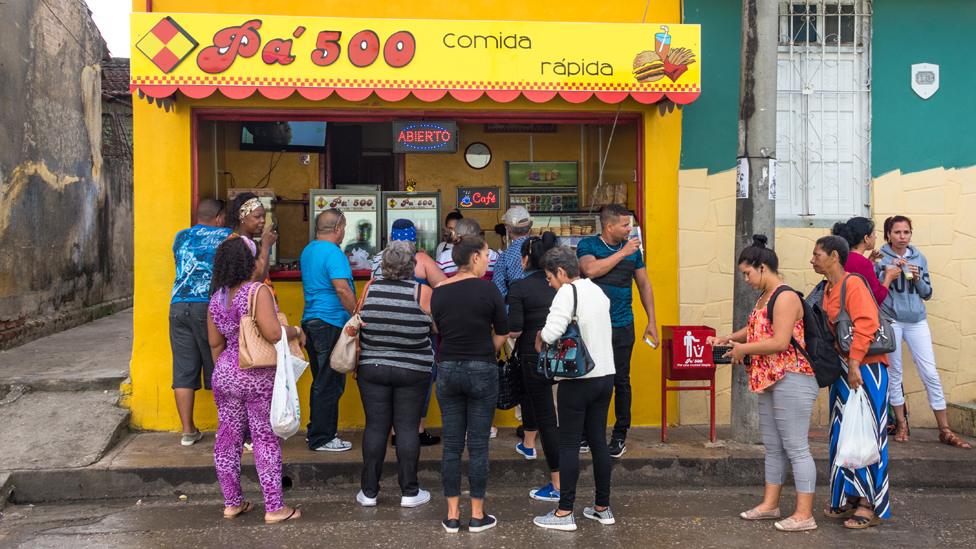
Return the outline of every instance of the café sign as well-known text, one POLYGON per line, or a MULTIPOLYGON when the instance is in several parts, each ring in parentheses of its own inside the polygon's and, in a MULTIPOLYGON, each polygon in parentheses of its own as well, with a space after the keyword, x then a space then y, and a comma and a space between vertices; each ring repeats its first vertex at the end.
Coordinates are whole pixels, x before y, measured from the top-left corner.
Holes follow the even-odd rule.
POLYGON ((492 187, 457 187, 457 207, 461 209, 498 209, 500 196, 499 187, 496 186, 492 187))
POLYGON ((594 97, 606 103, 618 103, 629 97, 646 105, 666 98, 683 105, 695 100, 701 91, 700 25, 510 21, 479 21, 345 18, 263 15, 139 12, 131 14, 131 89, 158 98, 179 92, 193 99, 208 97, 218 90, 231 99, 243 99, 257 93, 271 99, 283 99, 296 93, 308 100, 322 100, 334 93, 347 100, 361 101, 374 94, 385 101, 400 101, 411 94, 422 101, 435 101, 447 96, 467 103, 485 96, 503 103, 523 96, 534 102, 546 102, 557 96, 576 104, 594 97))

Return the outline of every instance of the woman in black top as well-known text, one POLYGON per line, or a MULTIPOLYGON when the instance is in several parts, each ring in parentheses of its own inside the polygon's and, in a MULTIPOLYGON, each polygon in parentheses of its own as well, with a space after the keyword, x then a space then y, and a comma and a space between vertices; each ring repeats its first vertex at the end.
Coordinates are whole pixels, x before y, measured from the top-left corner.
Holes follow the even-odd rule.
POLYGON ((556 291, 550 287, 541 266, 542 255, 557 245, 555 234, 546 231, 541 237, 531 237, 523 241, 521 248, 523 270, 526 277, 513 283, 506 298, 509 316, 510 338, 517 338, 516 348, 522 368, 525 390, 522 406, 522 417, 525 433, 524 441, 516 445, 516 451, 529 460, 537 458, 536 441, 537 435, 541 432, 542 446, 552 481, 543 486, 530 492, 530 497, 543 501, 559 501, 559 470, 558 463, 559 443, 556 416, 552 392, 553 382, 536 373, 538 355, 534 345, 537 332, 544 326, 556 291))
POLYGON ((447 532, 456 533, 460 527, 460 509, 459 504, 461 477, 460 465, 466 439, 469 453, 469 477, 471 504, 470 532, 481 532, 497 525, 496 518, 484 512, 484 503, 488 473, 488 448, 490 431, 498 396, 498 376, 495 358, 497 352, 508 336, 509 330, 504 302, 500 293, 492 282, 481 279, 488 267, 488 247, 482 236, 465 236, 452 248, 452 258, 459 268, 459 273, 434 289, 431 304, 432 318, 442 339, 439 348, 437 394, 442 416, 443 432, 442 479, 448 508, 447 517, 442 523, 447 532))

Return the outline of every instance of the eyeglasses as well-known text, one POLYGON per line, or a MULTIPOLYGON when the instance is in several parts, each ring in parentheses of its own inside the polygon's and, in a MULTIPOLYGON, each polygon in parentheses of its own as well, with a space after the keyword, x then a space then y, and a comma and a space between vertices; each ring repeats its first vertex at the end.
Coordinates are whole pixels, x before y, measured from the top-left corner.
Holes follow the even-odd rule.
POLYGON ((343 212, 337 208, 332 209, 339 214, 339 216, 334 224, 321 227, 316 227, 316 232, 322 232, 333 231, 345 223, 345 216, 343 212))

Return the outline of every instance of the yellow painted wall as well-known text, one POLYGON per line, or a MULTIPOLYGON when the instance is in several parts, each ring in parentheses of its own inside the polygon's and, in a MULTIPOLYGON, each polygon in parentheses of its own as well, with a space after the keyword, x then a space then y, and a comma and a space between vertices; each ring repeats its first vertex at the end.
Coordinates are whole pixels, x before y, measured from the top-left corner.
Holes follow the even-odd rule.
MULTIPOLYGON (((915 230, 913 241, 928 258, 935 293, 927 308, 935 346, 937 366, 949 402, 966 402, 976 398, 976 364, 966 358, 976 353, 976 290, 971 281, 976 279, 976 221, 972 216, 976 203, 976 167, 957 170, 936 169, 911 174, 889 173, 874 180, 872 203, 880 237, 883 220, 890 215, 901 214, 912 218, 915 230)), ((711 325, 721 334, 732 330, 732 288, 734 272, 734 204, 735 170, 709 175, 703 170, 683 170, 680 175, 679 251, 680 255, 680 315, 682 323, 711 325)), ((820 280, 808 264, 816 239, 829 233, 828 229, 779 228, 776 232, 775 245, 785 282, 803 291, 811 288, 820 280)), ((935 426, 923 387, 906 350, 905 355, 905 388, 913 425, 935 426)), ((680 399, 681 422, 688 424, 707 423, 707 397, 698 393, 683 393, 680 399)), ((718 368, 717 418, 720 424, 729 422, 730 366, 724 365, 718 368)), ((827 424, 826 391, 822 391, 814 412, 814 423, 827 424)))
MULTIPOLYGON (((205 100, 176 99, 174 109, 168 113, 142 100, 134 100, 134 143, 135 167, 134 214, 135 261, 134 334, 130 384, 124 388, 134 428, 154 430, 175 430, 180 428, 171 390, 171 356, 167 334, 169 298, 174 275, 171 247, 174 234, 189 225, 191 197, 190 114, 192 108, 388 109, 502 111, 635 111, 644 113, 645 151, 645 237, 648 244, 648 271, 656 294, 658 324, 675 323, 678 319, 678 171, 681 119, 679 111, 661 118, 656 109, 627 100, 620 107, 593 101, 578 106, 556 100, 541 106, 522 99, 502 105, 485 99, 467 105, 448 98, 433 105, 412 99, 390 104, 373 98, 351 103, 334 97, 315 103, 297 97, 275 102, 258 96, 244 101, 230 101, 217 94, 205 100)), ((269 3, 252 0, 219 1, 154 0, 155 11, 296 14, 370 17, 471 18, 639 22, 647 3, 631 0, 597 5, 576 0, 525 2, 494 2, 483 0, 468 2, 418 1, 372 4, 346 1, 318 4, 295 0, 269 3)), ((635 425, 660 423, 659 354, 643 344, 636 345, 632 373, 635 396, 633 410, 635 425)), ((350 378, 340 406, 341 427, 360 427, 364 421, 355 382, 350 378)), ((293 323, 299 319, 302 305, 300 286, 294 282, 277 284, 282 309, 293 323)), ((202 429, 213 429, 217 422, 211 394, 203 390, 198 396, 195 418, 202 429)), ((679 22, 680 1, 651 2, 647 21, 679 22)), ((498 413, 497 425, 515 425, 513 412, 498 413)), ((303 411, 307 413, 308 378, 300 382, 303 411)), ((631 160, 622 159, 610 166, 625 173, 631 160)), ((642 310, 636 310, 637 330, 642 331, 646 323, 642 310)), ((431 425, 440 423, 436 405, 431 412, 431 425)), ((144 11, 145 2, 133 1, 133 10, 144 11)), ((213 178, 201 180, 201 188, 212 188, 213 178)), ((627 144, 627 134, 619 134, 614 139, 627 144)))

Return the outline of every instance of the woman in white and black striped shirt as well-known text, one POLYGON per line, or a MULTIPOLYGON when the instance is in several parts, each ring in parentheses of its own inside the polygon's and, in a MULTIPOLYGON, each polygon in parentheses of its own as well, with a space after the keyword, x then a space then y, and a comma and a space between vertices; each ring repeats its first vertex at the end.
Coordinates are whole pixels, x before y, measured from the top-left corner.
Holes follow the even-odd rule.
POLYGON ((433 354, 430 342, 432 324, 430 312, 431 288, 412 280, 416 263, 413 246, 408 242, 394 241, 384 250, 382 260, 383 280, 373 280, 368 289, 360 313, 363 323, 360 335, 361 349, 357 380, 366 416, 363 449, 364 464, 357 501, 364 506, 376 506, 380 477, 386 451, 387 437, 392 426, 397 434, 398 478, 401 490, 401 507, 416 507, 430 501, 430 493, 418 487, 417 472, 420 447, 418 429, 427 389, 430 383, 433 354))

